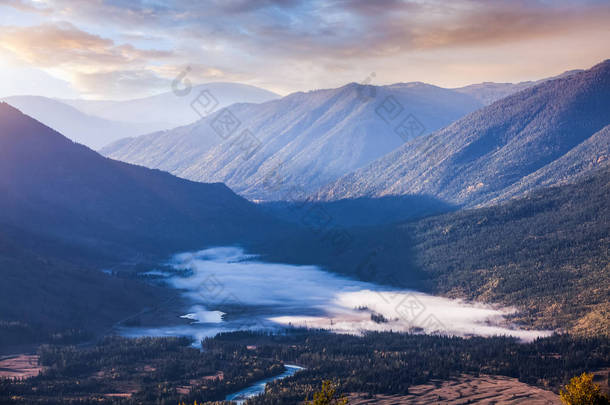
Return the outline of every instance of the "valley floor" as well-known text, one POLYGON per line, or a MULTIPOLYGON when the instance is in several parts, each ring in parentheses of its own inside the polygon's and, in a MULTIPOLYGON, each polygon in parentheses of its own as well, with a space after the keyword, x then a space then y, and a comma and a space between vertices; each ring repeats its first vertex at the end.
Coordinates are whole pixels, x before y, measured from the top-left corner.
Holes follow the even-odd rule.
POLYGON ((279 376, 286 371, 284 364, 299 364, 306 368, 289 377, 266 384, 266 394, 249 399, 248 405, 289 404, 301 403, 319 390, 322 380, 335 381, 339 390, 349 396, 351 405, 429 404, 559 404, 557 392, 570 378, 583 372, 596 372, 596 382, 606 390, 610 365, 610 343, 607 338, 584 338, 556 335, 529 343, 520 343, 513 338, 465 338, 391 333, 368 333, 361 336, 344 335, 301 329, 290 329, 281 334, 245 331, 219 334, 202 342, 204 350, 193 348, 191 340, 184 338, 130 338, 110 337, 88 346, 44 345, 38 349, 38 355, 16 355, 0 358, 0 403, 49 405, 61 403, 106 405, 199 403, 210 404, 264 380, 279 376))
POLYGON ((410 387, 410 395, 372 395, 355 393, 348 396, 350 405, 396 405, 400 404, 419 405, 430 404, 457 405, 470 404, 474 403, 484 405, 490 404, 501 405, 517 404, 540 405, 550 405, 561 404, 558 395, 552 392, 520 382, 514 378, 485 375, 478 377, 464 375, 457 378, 443 381, 435 380, 428 383, 410 387))
POLYGON ((39 364, 39 356, 35 355, 30 355, 22 354, 20 355, 15 355, 0 357, 0 378, 27 378, 37 376, 43 369, 39 364))

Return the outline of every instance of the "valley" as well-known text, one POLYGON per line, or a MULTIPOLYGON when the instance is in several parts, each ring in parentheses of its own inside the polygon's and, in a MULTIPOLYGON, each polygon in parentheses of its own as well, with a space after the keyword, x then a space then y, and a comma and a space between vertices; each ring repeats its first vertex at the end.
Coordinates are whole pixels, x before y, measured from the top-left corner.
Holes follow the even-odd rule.
POLYGON ((607 36, 610 7, 602 2, 486 2, 459 0, 453 3, 409 1, 226 1, 222 2, 22 0, 0 3, 0 172, 0 404, 13 405, 207 405, 522 404, 607 405, 610 399, 610 66, 607 36))
POLYGON ((287 327, 298 327, 352 334, 361 334, 368 331, 395 331, 462 336, 512 336, 524 341, 531 341, 539 337, 549 336, 551 331, 522 330, 506 321, 517 310, 472 302, 444 299, 412 290, 399 290, 334 275, 313 266, 299 266, 277 263, 265 263, 256 256, 234 247, 219 247, 202 251, 175 255, 170 262, 174 270, 163 272, 153 272, 155 279, 181 291, 189 306, 188 313, 181 316, 189 321, 189 325, 145 326, 120 328, 120 333, 125 336, 191 336, 194 342, 222 333, 243 330, 255 330, 279 331, 287 327), (276 287, 272 292, 267 289, 270 283, 276 287))

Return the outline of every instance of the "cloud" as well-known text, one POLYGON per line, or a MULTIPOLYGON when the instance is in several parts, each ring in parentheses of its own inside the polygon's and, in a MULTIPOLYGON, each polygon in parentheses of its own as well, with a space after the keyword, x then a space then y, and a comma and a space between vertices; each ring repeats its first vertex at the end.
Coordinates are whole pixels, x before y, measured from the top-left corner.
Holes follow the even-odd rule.
POLYGON ((10 53, 5 52, 0 59, 0 72, 8 78, 5 80, 0 80, 0 96, 5 96, 25 94, 32 94, 41 95, 49 97, 67 97, 74 98, 80 95, 68 81, 58 79, 41 70, 12 59, 10 53))
POLYGON ((198 336, 210 328, 228 330, 252 326, 265 327, 296 325, 331 330, 342 333, 359 333, 366 330, 375 331, 408 331, 418 327, 428 333, 439 333, 461 336, 474 334, 483 336, 508 335, 527 340, 551 334, 547 331, 527 331, 511 328, 504 317, 515 311, 507 308, 494 308, 489 305, 453 300, 408 290, 399 290, 350 279, 324 271, 315 266, 302 266, 261 262, 251 255, 246 255, 242 249, 230 247, 218 247, 196 252, 176 255, 173 265, 180 271, 188 270, 187 275, 168 275, 167 282, 184 293, 192 302, 194 306, 189 317, 200 322, 181 332, 198 336), (226 321, 218 322, 217 313, 211 311, 226 312, 229 316, 226 321), (373 322, 371 315, 384 316, 385 322, 373 322), (276 288, 269 289, 270 284, 276 288))
POLYGON ((107 72, 85 73, 77 72, 73 74, 73 83, 78 89, 89 97, 100 98, 104 97, 117 98, 136 98, 144 94, 156 93, 166 91, 170 86, 171 81, 167 79, 160 77, 150 70, 144 69, 137 70, 119 70, 107 72))
POLYGON ((208 10, 219 9, 229 13, 244 13, 272 7, 277 8, 290 9, 304 2, 301 0, 223 0, 212 2, 214 4, 209 4, 203 3, 208 10))
MULTIPOLYGON (((104 72, 85 73, 77 72, 72 75, 72 84, 88 97, 97 98, 132 99, 145 95, 156 94, 169 91, 174 78, 186 70, 185 66, 165 65, 163 66, 150 66, 146 68, 129 70, 116 70, 104 72)), ((214 80, 239 80, 238 76, 229 74, 214 68, 194 64, 189 66, 188 74, 190 82, 197 83, 208 82, 214 80)))
MULTIPOLYGON (((467 48, 507 44, 550 36, 562 35, 587 29, 605 28, 610 17, 610 4, 593 4, 580 7, 565 6, 558 2, 555 6, 545 2, 499 1, 489 2, 470 0, 449 3, 432 1, 426 3, 389 0, 374 2, 357 0, 330 2, 323 7, 312 9, 301 9, 302 14, 286 19, 268 20, 268 14, 235 21, 235 25, 241 28, 237 34, 227 33, 230 40, 265 53, 302 58, 360 58, 397 55, 425 50, 467 48)), ((223 29, 214 31, 219 35, 225 34, 223 29)))
POLYGON ((435 22, 423 24, 415 29, 408 30, 412 39, 411 44, 415 49, 426 49, 456 47, 472 47, 484 45, 503 44, 531 39, 535 39, 598 27, 604 27, 610 17, 610 6, 604 5, 576 9, 572 7, 549 7, 538 2, 523 3, 519 2, 496 2, 492 3, 479 4, 466 12, 456 12, 450 20, 442 24, 435 22))
MULTIPOLYGON (((219 68, 201 64, 192 63, 187 66, 172 65, 152 66, 150 69, 162 77, 169 78, 175 78, 182 74, 186 71, 190 80, 196 83, 201 83, 213 80, 236 80, 240 79, 238 73, 225 71, 219 68)), ((241 79, 245 79, 242 76, 241 79)))
MULTIPOLYGON (((84 2, 77 7, 69 0, 48 0, 48 4, 60 15, 66 18, 78 18, 94 25, 100 22, 115 24, 129 35, 130 30, 143 30, 151 35, 174 36, 176 42, 191 40, 207 43, 221 43, 258 53, 262 56, 270 54, 286 57, 349 57, 358 58, 369 55, 390 55, 410 51, 450 47, 464 47, 504 43, 606 25, 610 14, 610 3, 587 1, 575 5, 567 1, 554 1, 497 0, 492 2, 480 0, 461 0, 449 3, 438 0, 424 2, 412 0, 313 0, 212 0, 197 2, 178 0, 163 2, 113 0, 84 2)), ((28 3, 14 0, 10 2, 25 8, 35 7, 28 3)))
POLYGON ((78 29, 70 23, 64 22, 53 24, 48 24, 26 27, 0 27, 0 45, 33 65, 40 67, 53 67, 63 65, 74 66, 84 69, 96 70, 102 68, 112 68, 129 64, 140 64, 150 59, 160 59, 170 57, 171 53, 166 51, 140 50, 129 44, 117 45, 112 40, 103 38, 78 29))
POLYGON ((9 26, 0 27, 0 48, 4 48, 13 57, 33 67, 55 72, 60 71, 62 76, 68 78, 73 86, 88 96, 105 97, 122 97, 127 93, 137 96, 145 95, 168 87, 169 79, 156 74, 163 71, 153 67, 160 62, 170 62, 174 52, 160 50, 140 49, 130 44, 117 44, 113 40, 83 31, 68 22, 59 22, 32 26, 19 27, 9 26))
POLYGON ((20 11, 41 14, 48 14, 54 11, 50 8, 40 7, 39 3, 34 1, 20 0, 4 0, 1 5, 8 6, 20 11))
MULTIPOLYGON (((553 66, 566 61, 561 52, 572 53, 574 62, 564 68, 584 67, 607 57, 599 52, 610 51, 610 45, 602 45, 598 39, 609 33, 610 5, 607 1, 532 0, 457 0, 452 2, 407 0, 211 0, 196 2, 185 0, 152 1, 146 0, 97 0, 75 3, 70 0, 44 0, 44 8, 54 12, 45 17, 46 24, 31 27, 0 27, 0 44, 36 66, 55 67, 84 74, 148 70, 159 79, 167 79, 188 65, 194 66, 192 81, 233 80, 260 85, 282 93, 319 87, 335 87, 350 81, 358 81, 374 70, 382 81, 427 80, 434 75, 447 77, 447 72, 468 70, 474 56, 481 65, 512 65, 512 60, 529 56, 527 45, 543 39, 547 44, 540 57, 532 79, 558 73, 553 66), (584 43, 587 52, 583 59, 583 49, 567 50, 561 44, 576 38, 584 43), (84 31, 61 21, 77 21, 84 31), (419 77, 411 76, 421 71, 427 74, 419 77)), ((39 2, 11 0, 9 6, 34 14, 39 12, 39 2)), ((473 80, 494 80, 492 75, 473 80)))

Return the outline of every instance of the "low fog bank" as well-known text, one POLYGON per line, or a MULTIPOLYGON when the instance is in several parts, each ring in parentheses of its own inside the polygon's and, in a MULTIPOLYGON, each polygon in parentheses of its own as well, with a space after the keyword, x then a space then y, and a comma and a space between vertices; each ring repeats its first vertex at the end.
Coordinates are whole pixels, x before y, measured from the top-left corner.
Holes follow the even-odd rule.
POLYGON ((550 335, 549 331, 521 330, 508 323, 505 317, 515 310, 433 296, 415 291, 384 287, 371 283, 363 282, 326 272, 315 266, 302 266, 264 262, 236 247, 218 247, 197 252, 177 254, 170 263, 176 270, 175 274, 164 273, 163 277, 170 286, 182 290, 192 303, 190 311, 182 317, 192 320, 190 325, 148 329, 127 329, 122 332, 127 335, 188 335, 198 340, 225 331, 252 329, 272 330, 292 326, 298 326, 329 330, 339 333, 358 334, 367 331, 396 331, 463 336, 477 335, 482 336, 506 335, 529 341, 537 337, 550 335))

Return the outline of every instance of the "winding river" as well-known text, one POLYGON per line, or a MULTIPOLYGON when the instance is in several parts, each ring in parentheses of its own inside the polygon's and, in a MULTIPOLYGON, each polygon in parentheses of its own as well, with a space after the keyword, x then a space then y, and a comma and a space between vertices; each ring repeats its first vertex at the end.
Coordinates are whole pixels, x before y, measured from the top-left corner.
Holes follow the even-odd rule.
POLYGON ((273 381, 280 380, 284 378, 289 377, 293 375, 298 371, 304 368, 294 365, 289 365, 285 365, 286 371, 280 375, 275 377, 268 378, 257 382, 251 386, 236 393, 229 395, 224 399, 227 401, 231 401, 235 402, 239 405, 243 404, 247 399, 263 393, 267 384, 273 381))

